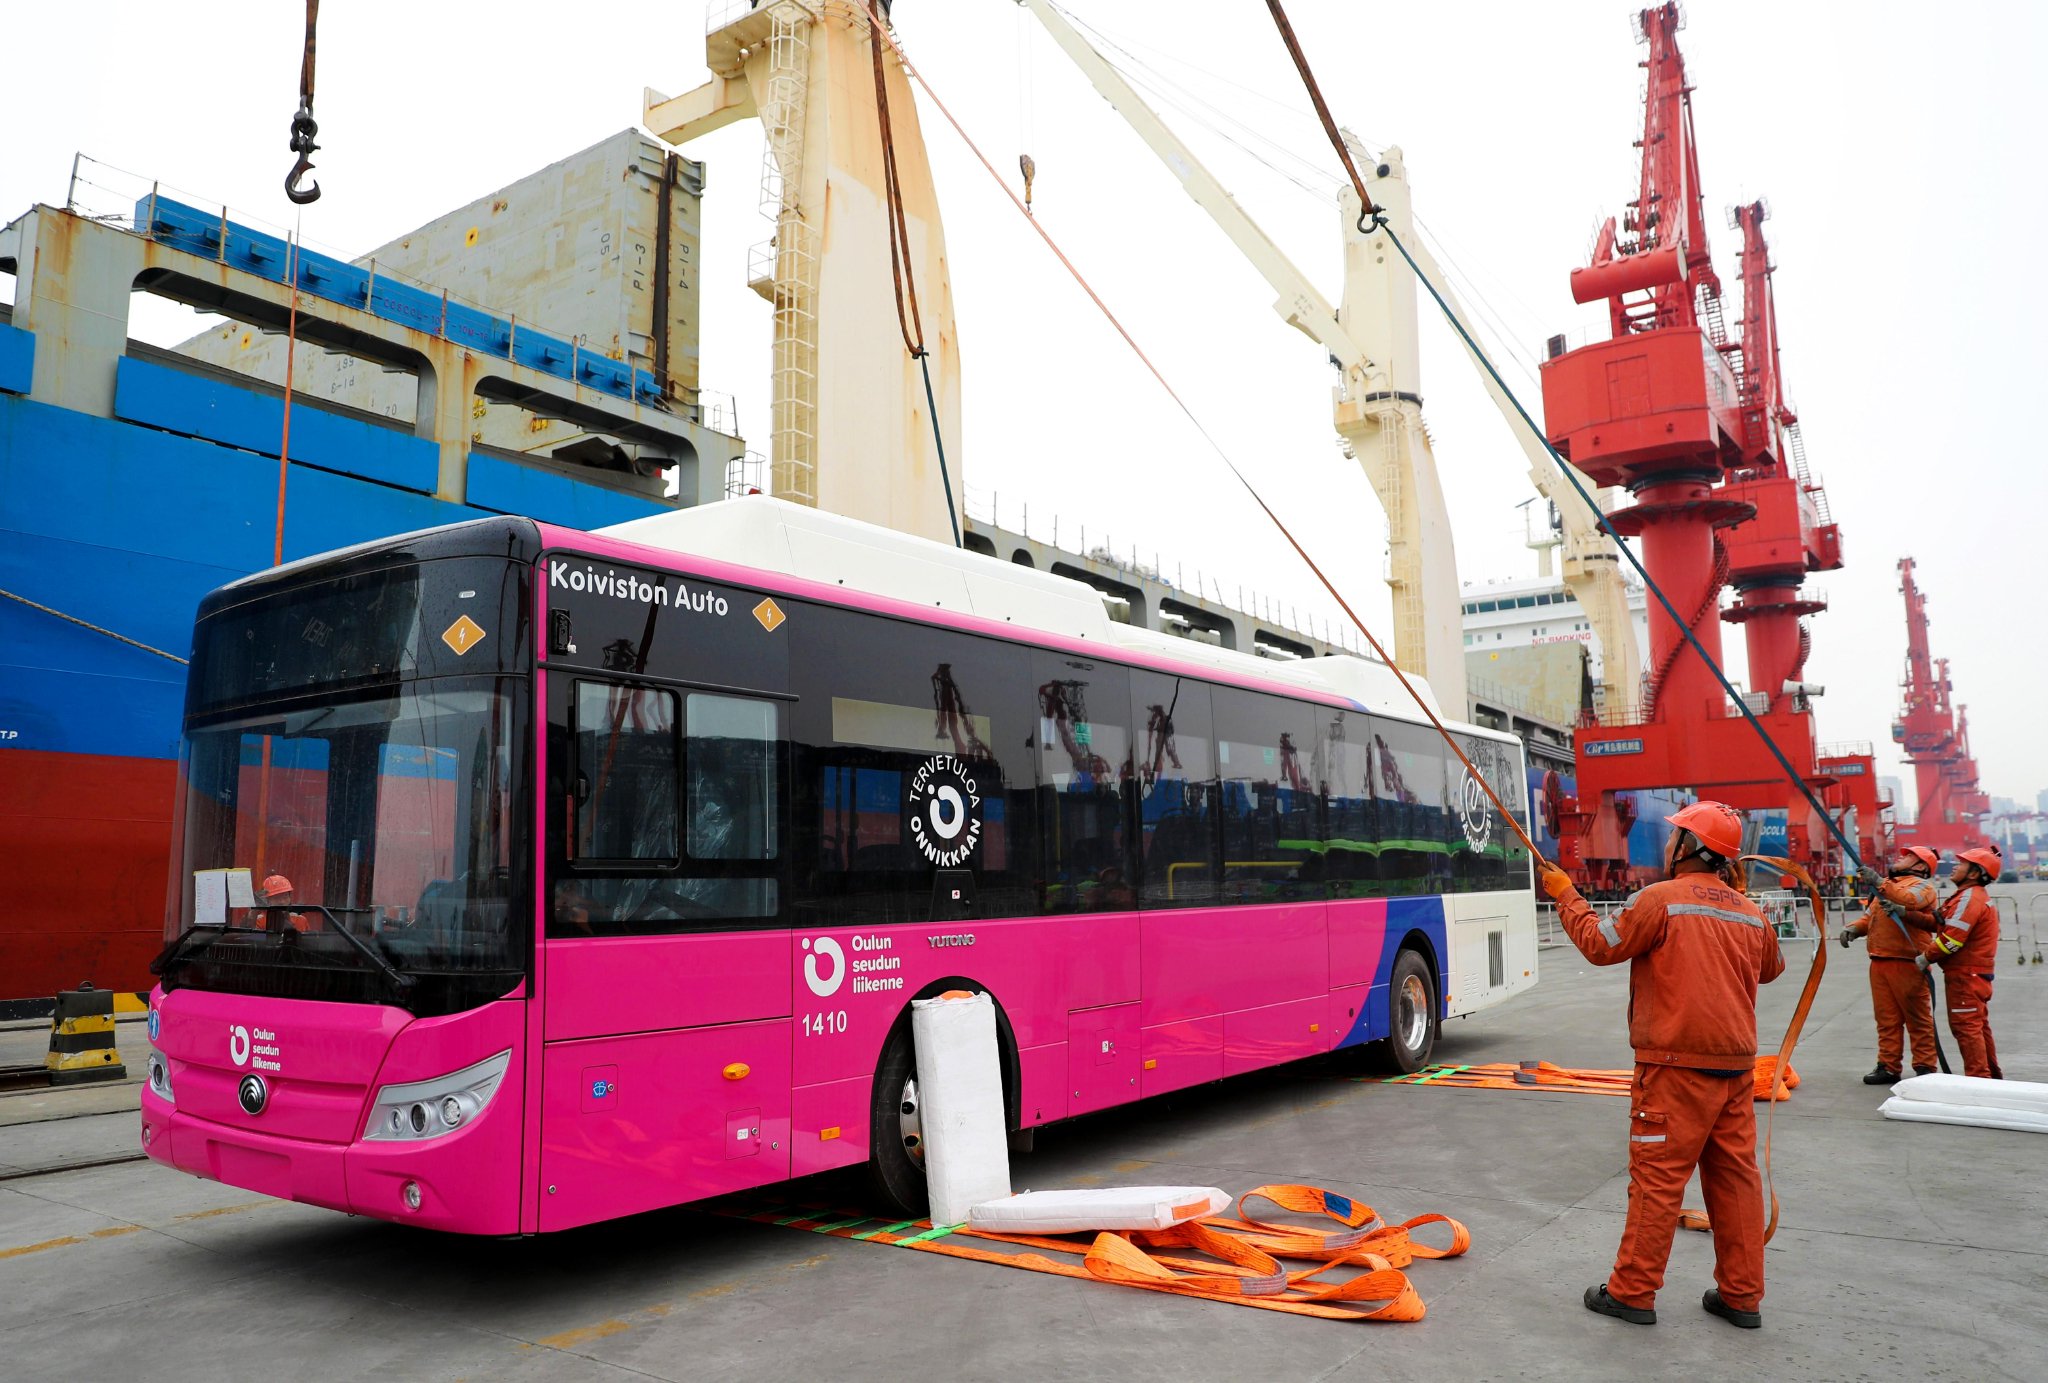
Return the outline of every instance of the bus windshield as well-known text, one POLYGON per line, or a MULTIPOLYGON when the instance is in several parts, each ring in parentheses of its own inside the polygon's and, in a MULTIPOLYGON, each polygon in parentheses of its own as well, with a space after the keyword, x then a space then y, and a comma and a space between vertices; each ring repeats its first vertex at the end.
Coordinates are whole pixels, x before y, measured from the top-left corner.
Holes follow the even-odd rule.
POLYGON ((176 937, 159 962, 166 988, 187 987, 284 997, 397 1004, 417 1012, 448 1012, 501 996, 516 986, 526 971, 527 925, 518 906, 512 816, 523 683, 499 677, 439 677, 337 700, 247 709, 188 728, 184 750, 182 897, 171 918, 176 937))

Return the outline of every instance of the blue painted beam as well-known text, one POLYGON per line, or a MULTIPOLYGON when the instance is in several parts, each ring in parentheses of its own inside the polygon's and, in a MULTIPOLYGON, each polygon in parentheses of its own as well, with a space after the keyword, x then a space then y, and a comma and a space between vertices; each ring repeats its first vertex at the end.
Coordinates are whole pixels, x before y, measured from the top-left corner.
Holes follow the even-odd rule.
POLYGON ((31 391, 36 337, 32 332, 9 324, 0 324, 0 391, 25 394, 31 391))
MULTIPOLYGON (((136 358, 123 358, 117 367, 116 417, 275 457, 281 442, 283 399, 211 377, 136 358)), ((429 494, 437 487, 438 449, 433 443, 397 429, 332 413, 299 402, 293 409, 291 451, 293 461, 429 494)))

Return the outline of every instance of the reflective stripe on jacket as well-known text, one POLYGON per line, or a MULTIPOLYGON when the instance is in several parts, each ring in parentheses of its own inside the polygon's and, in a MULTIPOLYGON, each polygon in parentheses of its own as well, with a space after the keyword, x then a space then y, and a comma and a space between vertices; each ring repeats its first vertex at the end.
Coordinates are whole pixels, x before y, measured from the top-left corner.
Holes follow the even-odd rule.
POLYGON ((1932 881, 1912 876, 1884 879, 1863 915, 1848 925, 1849 932, 1868 936, 1868 953, 1875 958, 1912 960, 1930 946, 1935 925, 1938 890, 1932 881))
POLYGON ((1784 972, 1784 963, 1775 932, 1750 900, 1707 872, 1689 872, 1645 887, 1619 912, 1602 920, 1574 889, 1558 900, 1559 920, 1581 953, 1596 966, 1631 961, 1629 1031, 1637 1062, 1704 1069, 1750 1069, 1756 1056, 1755 990, 1784 972))
POLYGON ((1944 923, 1935 960, 1949 969, 1967 972, 1993 973, 1995 967, 2000 927, 1999 915, 1982 887, 1974 885, 1957 891, 1941 904, 1940 913, 1944 923))

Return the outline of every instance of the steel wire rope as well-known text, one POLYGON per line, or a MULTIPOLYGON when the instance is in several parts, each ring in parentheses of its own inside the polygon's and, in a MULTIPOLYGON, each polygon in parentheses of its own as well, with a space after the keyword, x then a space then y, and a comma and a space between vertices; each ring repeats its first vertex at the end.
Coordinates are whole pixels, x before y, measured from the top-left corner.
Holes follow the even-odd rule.
MULTIPOLYGON (((1323 177, 1314 185, 1236 137, 1204 115, 1200 104, 1176 96, 1171 90, 1149 81, 1138 73, 1112 63, 1108 64, 1137 89, 1179 113, 1237 149, 1254 162, 1317 200, 1326 209, 1332 194, 1342 185, 1341 180, 1323 177)), ((1247 128, 1247 132, 1256 138, 1261 138, 1247 128)))
MULTIPOLYGON (((1194 63, 1163 48, 1126 37, 1119 38, 1056 3, 1050 6, 1076 27, 1087 31, 1103 41, 1128 53, 1133 48, 1152 53, 1168 62, 1187 68, 1191 72, 1210 81, 1241 91, 1271 106, 1291 119, 1314 126, 1314 120, 1287 101, 1194 63)), ((1385 147, 1382 141, 1360 137, 1369 149, 1375 150, 1385 147)), ((1322 170, 1317 167, 1317 176, 1323 176, 1322 170)))
POLYGON ((1463 299, 1476 305, 1480 325, 1490 330, 1501 354, 1506 355, 1532 384, 1541 383, 1535 359, 1516 344, 1516 334, 1505 316, 1480 289, 1476 278, 1451 256, 1445 243, 1423 226, 1417 217, 1418 229, 1425 238, 1435 242, 1432 252, 1454 288, 1463 299))
MULTIPOLYGON (((1100 46, 1122 54, 1129 66, 1103 59, 1136 87, 1142 88, 1237 148, 1269 170, 1320 199, 1343 184, 1341 180, 1271 136, 1186 87, 1141 58, 1106 33, 1055 5, 1053 9, 1078 28, 1094 36, 1100 46), (1217 121, 1235 128, 1247 138, 1266 146, 1273 154, 1264 156, 1220 127, 1217 121), (1294 172, 1280 166, 1272 155, 1293 165, 1294 172)), ((1251 89, 1228 83, 1257 96, 1251 89)))
POLYGON ((1012 190, 889 33, 878 25, 873 32, 886 38, 909 73, 1007 197, 1062 264, 1201 437, 1299 557, 1372 648, 1532 856, 1541 860, 1542 854, 1529 833, 1461 747, 1436 712, 1309 553, 1109 307, 1012 190))
POLYGON ((1362 205, 1361 221, 1386 234, 1451 326, 1510 402, 1523 424, 1538 438, 1562 474, 1636 572, 1688 644, 1728 694, 1731 701, 1779 765, 1785 776, 1824 822, 1852 865, 1861 868, 1862 861, 1855 847, 1730 681, 1717 660, 1713 659, 1595 500, 1534 420, 1477 341, 1442 296, 1367 193, 1282 10, 1280 0, 1266 0, 1332 144, 1349 173, 1362 205))
POLYGON ((883 40, 901 56, 901 50, 887 31, 876 0, 867 0, 881 148, 892 273, 899 325, 907 351, 920 364, 951 532, 956 549, 964 546, 961 524, 954 501, 916 296, 914 274, 909 263, 910 247, 892 131, 882 53, 883 40))
POLYGON ((15 601, 56 618, 76 625, 119 642, 182 665, 188 665, 188 660, 184 658, 8 590, 0 589, 0 596, 15 601))

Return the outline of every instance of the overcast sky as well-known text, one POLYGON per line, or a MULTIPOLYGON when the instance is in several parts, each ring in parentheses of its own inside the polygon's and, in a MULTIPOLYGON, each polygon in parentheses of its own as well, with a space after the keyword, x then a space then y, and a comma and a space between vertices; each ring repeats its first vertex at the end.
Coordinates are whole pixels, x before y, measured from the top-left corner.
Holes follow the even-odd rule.
MULTIPOLYGON (((2047 311, 2032 265, 2048 196, 2030 161, 2042 130, 2036 91, 2048 9, 2022 3, 1834 6, 1694 0, 1681 42, 1689 62, 1715 260, 1732 295, 1736 265, 1726 207, 1767 196, 1786 381, 1845 539, 1848 567, 1813 581, 1833 603, 1813 624, 1822 741, 1874 740, 1885 764, 1905 641, 1895 561, 1913 554, 1989 791, 2030 801, 2048 782, 2048 737, 2040 732, 2043 473, 2030 423, 2048 355, 2047 311)), ((1334 447, 1325 354, 1271 313, 1272 292, 1011 0, 898 0, 897 31, 915 63, 1001 170, 1034 155, 1040 219, 1384 637, 1383 518, 1368 484, 1334 447)), ((1535 412, 1534 362, 1548 333, 1605 327, 1569 301, 1566 276, 1635 187, 1641 74, 1627 6, 1610 3, 1371 5, 1295 1, 1291 15, 1336 116, 1374 146, 1402 145, 1422 220, 1465 289, 1484 296, 1481 329, 1535 412)), ((919 106, 945 213, 964 369, 964 469, 973 508, 1015 526, 1028 502, 1034 535, 1111 540, 1121 549, 1326 616, 1330 603, 932 109, 919 106)), ((590 11, 550 4, 434 5, 329 0, 319 42, 320 200, 303 217, 308 238, 355 254, 637 121, 643 85, 678 93, 704 80, 701 3, 590 11)), ((0 86, 0 218, 64 196, 75 151, 282 225, 303 7, 193 2, 33 7, 10 15, 8 77, 0 86)), ((1136 58, 1135 75, 1168 91, 1176 127, 1329 298, 1339 293, 1338 171, 1258 0, 1073 0, 1069 8, 1136 58)), ((1440 320, 1424 320, 1424 394, 1467 583, 1534 573, 1523 539, 1524 461, 1440 320)), ((751 445, 766 449, 768 309, 744 285, 747 249, 770 233, 756 211, 761 137, 749 122, 686 149, 707 163, 703 383, 737 396, 751 445)), ((1727 628, 1732 666, 1741 676, 1740 631, 1727 628)), ((190 322, 151 322, 169 340, 190 322)))

